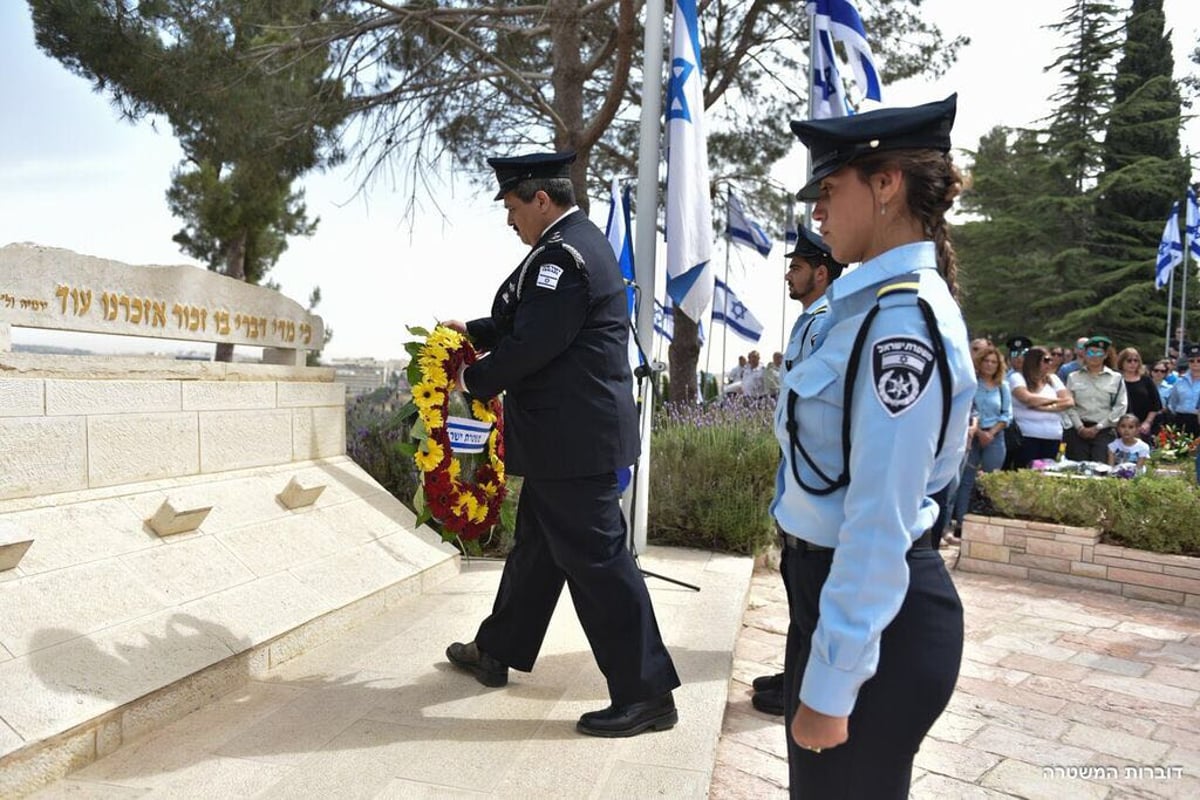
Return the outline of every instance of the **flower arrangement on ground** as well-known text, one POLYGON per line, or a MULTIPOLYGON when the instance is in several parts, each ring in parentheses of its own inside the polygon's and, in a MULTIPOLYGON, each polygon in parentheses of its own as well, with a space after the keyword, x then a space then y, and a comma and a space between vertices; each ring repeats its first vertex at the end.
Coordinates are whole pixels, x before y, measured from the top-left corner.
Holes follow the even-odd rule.
POLYGON ((1165 425, 1158 432, 1154 438, 1151 456, 1155 460, 1167 462, 1172 462, 1195 455, 1200 439, 1173 425, 1165 425))
POLYGON ((416 443, 410 450, 422 478, 413 500, 420 524, 431 518, 442 524, 444 539, 477 540, 497 523, 507 490, 504 465, 503 416, 499 397, 484 402, 470 397, 457 389, 459 370, 477 360, 477 353, 465 335, 449 328, 439 326, 432 332, 410 326, 409 332, 425 340, 405 345, 411 357, 407 375, 412 389, 411 411, 417 418, 410 433, 416 443))

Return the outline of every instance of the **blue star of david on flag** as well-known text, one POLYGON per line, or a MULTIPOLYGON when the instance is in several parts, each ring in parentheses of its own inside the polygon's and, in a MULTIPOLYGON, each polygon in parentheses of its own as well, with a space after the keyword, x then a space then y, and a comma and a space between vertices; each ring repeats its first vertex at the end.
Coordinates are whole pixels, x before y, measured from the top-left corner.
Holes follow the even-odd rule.
POLYGON ((712 323, 723 322, 729 330, 750 341, 755 342, 760 340, 764 326, 721 279, 714 279, 712 323))
POLYGON ((668 92, 668 119, 680 119, 690 122, 691 117, 686 94, 684 89, 689 77, 695 70, 694 65, 681 58, 675 58, 672 63, 672 76, 668 92))

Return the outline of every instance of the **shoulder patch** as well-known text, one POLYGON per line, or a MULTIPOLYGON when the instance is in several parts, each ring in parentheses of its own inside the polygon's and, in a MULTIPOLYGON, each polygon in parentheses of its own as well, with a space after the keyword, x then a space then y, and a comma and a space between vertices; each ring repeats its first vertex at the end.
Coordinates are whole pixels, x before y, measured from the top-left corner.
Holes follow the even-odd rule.
POLYGON ((563 272, 563 268, 554 264, 545 264, 540 267, 536 281, 537 287, 548 289, 552 291, 556 289, 560 278, 563 272))
POLYGON ((935 353, 927 341, 910 336, 892 336, 876 340, 871 346, 873 385, 877 399, 892 417, 899 416, 915 405, 929 386, 935 367, 935 353))

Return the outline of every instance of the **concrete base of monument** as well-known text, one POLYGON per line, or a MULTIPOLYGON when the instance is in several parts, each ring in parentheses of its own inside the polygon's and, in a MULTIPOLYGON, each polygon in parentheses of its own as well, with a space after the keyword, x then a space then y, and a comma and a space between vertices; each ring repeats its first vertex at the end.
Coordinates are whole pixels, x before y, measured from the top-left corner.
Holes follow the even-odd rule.
POLYGON ((428 527, 414 528, 414 516, 346 456, 260 468, 0 501, 0 519, 34 543, 15 568, 0 573, 5 606, 0 616, 0 796, 21 796, 174 720, 285 661, 458 574, 459 554, 428 527), (197 530, 162 536, 149 523, 165 506, 176 510, 212 507, 197 530), (278 496, 293 482, 317 497, 311 504, 290 509, 278 496))

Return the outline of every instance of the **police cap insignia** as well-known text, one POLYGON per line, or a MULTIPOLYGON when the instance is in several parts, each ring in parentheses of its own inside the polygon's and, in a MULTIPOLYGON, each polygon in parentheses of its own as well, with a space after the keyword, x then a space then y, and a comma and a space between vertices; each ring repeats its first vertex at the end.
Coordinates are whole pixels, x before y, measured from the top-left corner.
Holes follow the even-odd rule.
POLYGON ((928 343, 920 339, 904 336, 894 336, 876 340, 872 346, 872 375, 875 395, 891 416, 897 416, 912 408, 924 393, 930 382, 936 363, 934 351, 928 343))
POLYGON ((935 149, 946 153, 951 147, 950 135, 956 112, 956 93, 943 100, 913 107, 881 109, 851 116, 790 122, 792 131, 810 151, 812 177, 797 194, 797 199, 813 201, 818 198, 820 181, 862 154, 902 149, 935 149))
POLYGON ((576 160, 576 154, 572 151, 558 153, 534 153, 511 157, 492 157, 486 161, 495 171, 499 190, 493 199, 500 200, 523 181, 535 178, 544 179, 570 177, 570 165, 576 160))
POLYGON ((1005 343, 1008 349, 1010 357, 1016 357, 1024 354, 1027 350, 1033 346, 1033 341, 1029 338, 1021 335, 1017 335, 1009 338, 1005 343))

